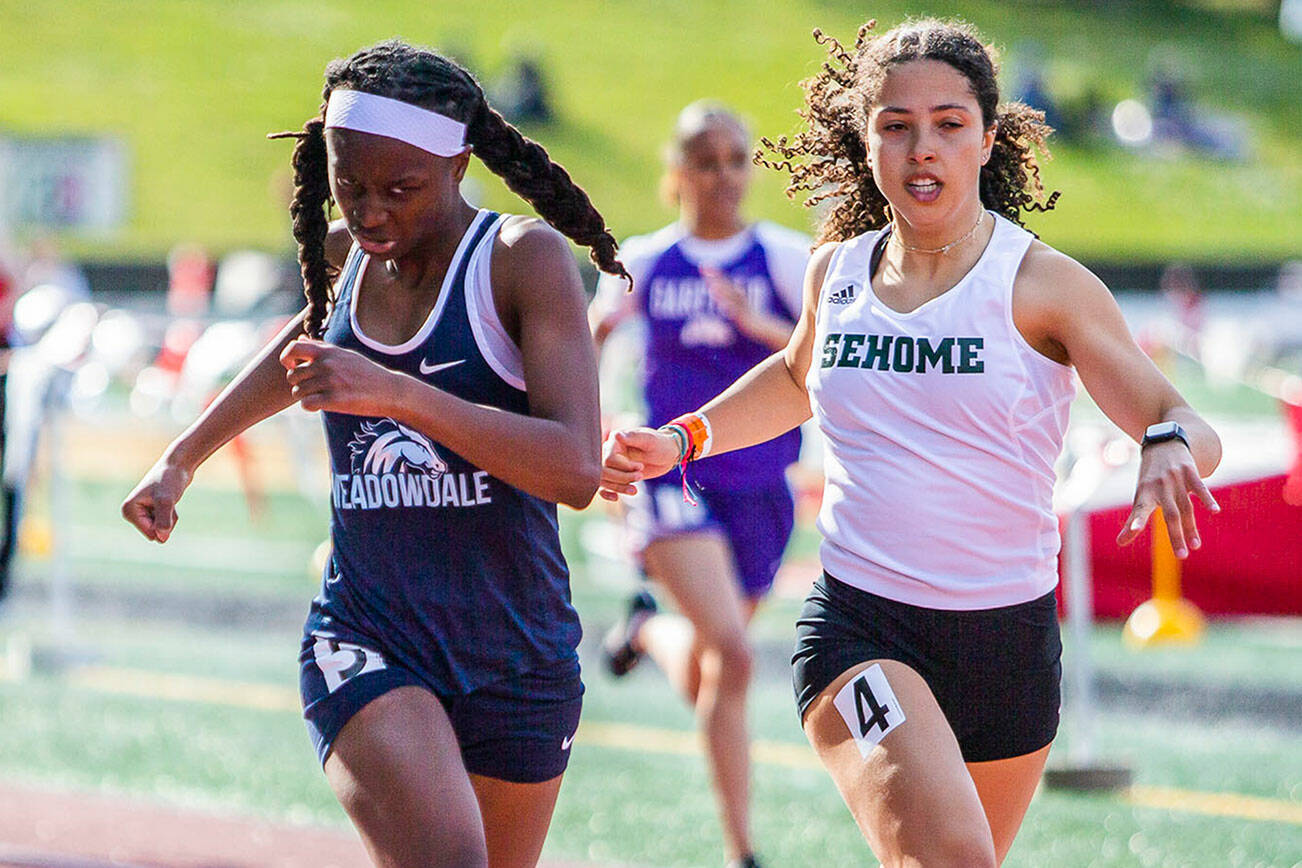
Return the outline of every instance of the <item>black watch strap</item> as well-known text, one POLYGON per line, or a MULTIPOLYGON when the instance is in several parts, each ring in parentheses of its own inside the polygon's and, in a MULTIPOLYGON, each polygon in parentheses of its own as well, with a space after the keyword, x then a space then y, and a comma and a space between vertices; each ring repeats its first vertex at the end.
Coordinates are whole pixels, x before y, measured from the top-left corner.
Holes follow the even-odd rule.
POLYGON ((1141 443, 1141 448, 1157 443, 1167 442, 1173 440, 1180 440, 1188 449, 1190 445, 1188 434, 1179 424, 1173 421, 1166 421, 1152 425, 1147 428, 1141 443))

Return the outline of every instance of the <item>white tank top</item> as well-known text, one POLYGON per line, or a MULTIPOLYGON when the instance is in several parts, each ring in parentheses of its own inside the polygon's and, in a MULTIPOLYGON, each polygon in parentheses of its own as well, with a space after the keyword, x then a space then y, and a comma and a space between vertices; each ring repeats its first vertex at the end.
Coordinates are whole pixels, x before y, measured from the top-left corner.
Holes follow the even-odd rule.
POLYGON ((905 314, 882 305, 871 289, 870 261, 880 230, 844 241, 831 258, 818 303, 815 351, 807 379, 812 408, 826 442, 825 493, 818 521, 823 567, 834 578, 883 597, 928 608, 967 610, 1011 605, 1038 598, 1056 586, 1059 534, 1051 499, 1057 462, 1076 385, 1073 370, 1034 351, 1014 325, 1011 308, 1013 279, 1034 236, 996 214, 993 235, 975 266, 952 289, 905 314))

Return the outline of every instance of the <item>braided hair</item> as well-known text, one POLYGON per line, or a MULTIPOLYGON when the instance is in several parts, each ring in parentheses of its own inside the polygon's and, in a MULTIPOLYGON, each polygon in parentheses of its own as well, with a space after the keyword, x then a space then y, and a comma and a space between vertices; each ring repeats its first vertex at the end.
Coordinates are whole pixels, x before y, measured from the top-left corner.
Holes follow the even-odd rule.
POLYGON ((1022 211, 1051 211, 1060 195, 1056 191, 1045 197, 1035 150, 1049 157, 1046 141, 1052 130, 1044 122, 1044 114, 1021 103, 999 104, 996 55, 971 26, 962 22, 929 18, 909 21, 880 35, 872 35, 875 20, 860 27, 852 50, 816 29, 813 38, 829 52, 819 72, 802 82, 807 104, 798 112, 808 127, 792 137, 763 138, 754 158, 758 164, 790 173, 787 195, 793 198, 803 191, 807 208, 829 199, 834 203, 820 223, 817 243, 843 240, 883 226, 891 220, 888 201, 874 183, 866 140, 868 115, 890 70, 915 60, 938 60, 951 66, 967 79, 980 109, 985 128, 997 123, 995 141, 989 159, 980 172, 979 195, 983 206, 1021 225, 1022 211))
POLYGON ((414 104, 464 123, 474 154, 547 222, 576 243, 590 248, 590 258, 600 270, 632 280, 616 255, 617 243, 585 192, 573 182, 564 167, 552 162, 544 148, 523 135, 488 104, 481 86, 465 68, 435 52, 391 39, 361 50, 346 59, 335 59, 326 67, 321 113, 306 123, 301 131, 276 134, 271 138, 292 137, 297 139, 292 158, 296 186, 290 208, 308 307, 304 330, 309 336, 320 337, 332 298, 332 284, 338 272, 325 259, 330 202, 323 114, 331 93, 338 88, 361 91, 414 104))

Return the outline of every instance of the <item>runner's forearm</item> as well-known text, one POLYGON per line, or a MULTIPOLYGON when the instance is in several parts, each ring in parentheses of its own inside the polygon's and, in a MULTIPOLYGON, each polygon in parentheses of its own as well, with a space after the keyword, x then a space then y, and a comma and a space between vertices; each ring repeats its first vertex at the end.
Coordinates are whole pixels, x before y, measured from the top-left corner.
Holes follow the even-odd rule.
POLYGON ((303 314, 298 314, 235 377, 188 428, 174 440, 165 453, 165 457, 192 472, 223 445, 256 423, 284 409, 294 402, 279 358, 286 345, 302 332, 303 314))
POLYGON ((770 356, 745 374, 726 390, 701 408, 709 420, 713 435, 711 455, 743 448, 770 440, 798 426, 811 416, 808 395, 802 384, 796 382, 787 365, 783 351, 770 356))
POLYGON ((432 438, 491 475, 515 487, 546 500, 581 508, 592 499, 600 472, 598 419, 566 421, 526 415, 461 399, 410 376, 398 376, 391 415, 404 424, 432 438), (583 430, 590 420, 590 434, 583 430))

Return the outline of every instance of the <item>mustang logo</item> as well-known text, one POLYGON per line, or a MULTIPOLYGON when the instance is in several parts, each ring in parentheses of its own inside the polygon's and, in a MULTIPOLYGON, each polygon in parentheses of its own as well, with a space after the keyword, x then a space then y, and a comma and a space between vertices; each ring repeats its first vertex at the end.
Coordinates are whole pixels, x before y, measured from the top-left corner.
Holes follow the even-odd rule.
POLYGON ((386 418, 373 422, 364 422, 359 432, 349 444, 354 474, 409 473, 427 475, 435 479, 447 471, 447 465, 438 455, 432 442, 425 436, 391 419, 386 418))

